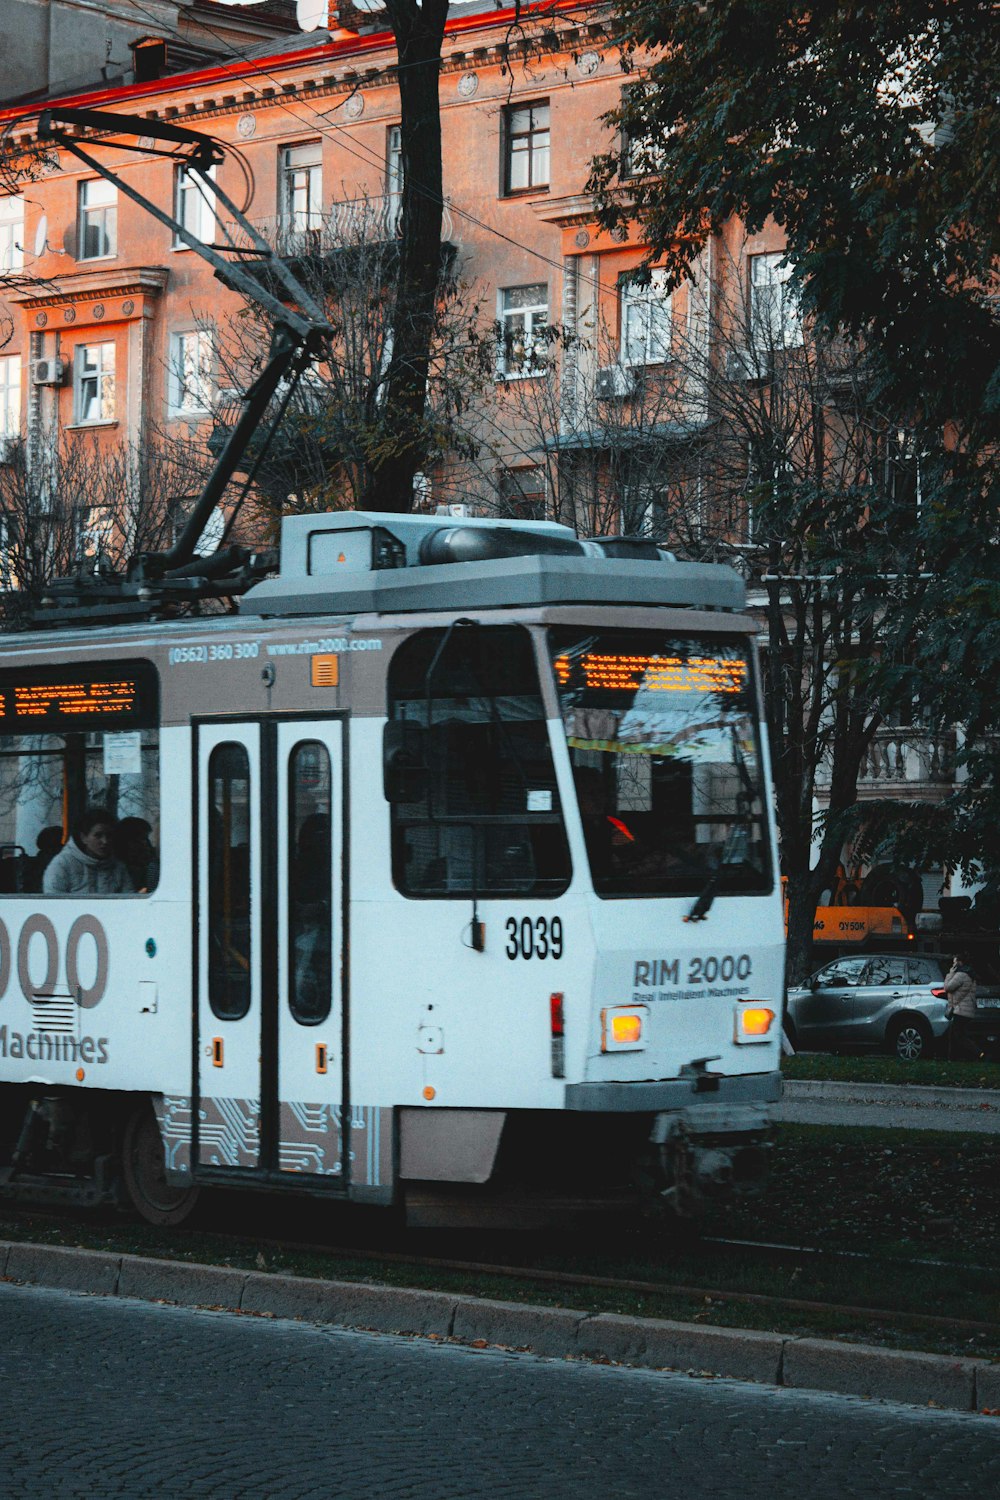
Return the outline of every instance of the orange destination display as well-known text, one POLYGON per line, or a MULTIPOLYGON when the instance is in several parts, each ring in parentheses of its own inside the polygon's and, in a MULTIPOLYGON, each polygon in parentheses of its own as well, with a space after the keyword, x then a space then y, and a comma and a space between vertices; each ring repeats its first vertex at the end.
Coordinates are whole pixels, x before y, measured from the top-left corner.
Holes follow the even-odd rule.
POLYGON ((100 667, 87 674, 58 669, 0 674, 0 734, 12 734, 149 727, 156 723, 157 687, 155 671, 148 662, 121 663, 106 669, 100 667))
POLYGON ((687 657, 589 652, 572 659, 567 655, 557 656, 553 662, 558 686, 565 686, 574 675, 577 682, 589 690, 614 692, 715 693, 740 694, 746 686, 748 669, 746 660, 741 658, 700 655, 687 657))

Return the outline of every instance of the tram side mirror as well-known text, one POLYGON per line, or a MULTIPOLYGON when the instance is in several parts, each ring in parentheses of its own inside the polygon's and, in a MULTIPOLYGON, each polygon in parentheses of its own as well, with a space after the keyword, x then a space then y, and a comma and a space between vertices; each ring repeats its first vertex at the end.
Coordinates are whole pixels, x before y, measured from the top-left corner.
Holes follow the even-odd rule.
POLYGON ((426 762, 426 736, 423 726, 404 720, 389 721, 385 726, 383 744, 383 781, 385 799, 391 803, 411 803, 425 800, 428 788, 428 768, 426 762))

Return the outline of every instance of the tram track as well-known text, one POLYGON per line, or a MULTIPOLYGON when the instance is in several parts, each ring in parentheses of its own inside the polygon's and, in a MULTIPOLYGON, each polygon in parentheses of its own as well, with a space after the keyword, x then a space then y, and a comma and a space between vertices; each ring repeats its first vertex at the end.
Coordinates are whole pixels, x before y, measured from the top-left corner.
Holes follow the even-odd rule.
MULTIPOLYGON (((848 1317, 874 1319, 937 1330, 996 1336, 998 1326, 992 1322, 831 1302, 692 1285, 676 1282, 603 1277, 591 1274, 443 1258, 412 1256, 401 1253, 365 1250, 364 1258, 381 1264, 408 1266, 416 1269, 514 1281, 530 1284, 573 1287, 603 1292, 624 1292, 647 1297, 678 1296, 707 1303, 730 1303, 812 1313, 839 1313, 848 1317)), ((333 1247, 256 1239, 255 1244, 303 1254, 324 1254, 333 1258, 357 1259, 360 1252, 333 1247)), ((795 1247, 754 1246, 752 1242, 728 1242, 716 1239, 715 1244, 738 1243, 744 1248, 781 1249, 791 1253, 795 1247)))
MULTIPOLYGON (((350 1265, 349 1279, 376 1280, 380 1270, 411 1271, 418 1277, 459 1277, 475 1282, 503 1281, 519 1288, 519 1301, 534 1285, 549 1295, 560 1287, 602 1299, 618 1295, 653 1300, 681 1299, 711 1309, 744 1307, 777 1316, 801 1314, 805 1319, 833 1317, 955 1337, 997 1339, 997 1322, 830 1299, 791 1296, 724 1285, 706 1285, 670 1278, 654 1279, 539 1266, 531 1264, 414 1253, 360 1241, 347 1244, 210 1229, 214 1250, 206 1250, 204 1230, 176 1229, 160 1243, 137 1249, 128 1230, 105 1225, 101 1243, 106 1248, 121 1240, 123 1252, 175 1259, 185 1241, 210 1263, 226 1263, 231 1256, 240 1256, 264 1269, 315 1276, 312 1266, 305 1274, 294 1266, 297 1258, 329 1263, 350 1265)), ((925 1267, 944 1272, 957 1267, 947 1261, 894 1258, 849 1249, 703 1236, 696 1242, 707 1249, 793 1264, 850 1261, 872 1269, 925 1267)), ((10 1208, 1 1221, 24 1228, 44 1228, 75 1239, 80 1230, 95 1230, 94 1218, 48 1210, 18 1212, 10 1208)), ((963 1272, 994 1276, 996 1268, 962 1265, 963 1272)))

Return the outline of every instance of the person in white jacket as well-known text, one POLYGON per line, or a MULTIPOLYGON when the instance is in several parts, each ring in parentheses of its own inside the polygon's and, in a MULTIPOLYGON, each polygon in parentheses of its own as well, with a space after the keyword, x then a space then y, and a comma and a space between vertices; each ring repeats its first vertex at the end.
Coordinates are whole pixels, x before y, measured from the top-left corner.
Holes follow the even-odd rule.
POLYGON ((114 894, 132 892, 132 885, 126 866, 114 856, 115 819, 105 808, 89 808, 77 820, 70 839, 46 867, 43 878, 43 891, 48 894, 114 894))

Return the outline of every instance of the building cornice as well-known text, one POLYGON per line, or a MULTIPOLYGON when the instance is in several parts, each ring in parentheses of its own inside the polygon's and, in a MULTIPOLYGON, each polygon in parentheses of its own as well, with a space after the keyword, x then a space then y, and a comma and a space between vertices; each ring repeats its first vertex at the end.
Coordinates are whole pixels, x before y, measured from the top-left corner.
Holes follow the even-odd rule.
MULTIPOLYGON (((368 83, 387 83, 395 76, 395 64, 359 68, 364 57, 389 52, 395 56, 395 41, 390 30, 359 35, 351 33, 318 45, 276 51, 271 55, 210 66, 140 84, 131 84, 40 101, 29 109, 0 110, 0 121, 30 124, 42 110, 58 104, 80 108, 103 108, 119 105, 138 113, 146 101, 148 117, 206 116, 260 109, 292 97, 313 98, 357 89, 368 83), (332 66, 339 71, 279 86, 279 80, 257 92, 217 96, 219 92, 257 76, 319 69, 332 66), (156 100, 206 90, 213 91, 213 97, 176 106, 156 106, 156 100)), ((606 11, 606 5, 585 0, 538 0, 532 4, 455 17, 446 22, 442 73, 462 71, 547 51, 564 51, 579 44, 580 49, 609 43, 608 29, 595 16, 606 11), (501 31, 498 42, 464 51, 448 45, 467 35, 501 31), (530 23, 538 23, 538 34, 524 33, 530 23), (581 18, 574 26, 572 19, 574 12, 581 18)))
MULTIPOLYGON (((91 270, 60 278, 57 283, 41 288, 25 288, 5 294, 7 301, 21 307, 29 314, 59 307, 67 307, 77 304, 103 304, 110 300, 132 300, 160 296, 165 289, 169 278, 169 271, 160 267, 111 267, 99 270, 91 270)), ((134 307, 117 309, 108 321, 129 317, 139 310, 134 307)))

